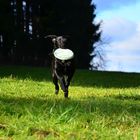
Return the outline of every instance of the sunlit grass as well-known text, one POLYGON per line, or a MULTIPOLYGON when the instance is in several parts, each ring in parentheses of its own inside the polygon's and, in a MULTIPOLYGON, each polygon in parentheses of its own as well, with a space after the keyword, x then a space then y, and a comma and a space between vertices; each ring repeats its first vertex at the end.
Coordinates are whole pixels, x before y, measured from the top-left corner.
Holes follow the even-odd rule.
POLYGON ((0 70, 0 139, 29 140, 55 139, 66 140, 79 140, 83 139, 90 140, 119 140, 140 140, 140 74, 130 73, 132 74, 109 72, 94 72, 83 70, 77 70, 72 81, 69 91, 69 95, 70 99, 65 100, 62 90, 58 95, 54 95, 54 87, 51 81, 50 70, 43 68, 15 67, 1 67, 0 70))

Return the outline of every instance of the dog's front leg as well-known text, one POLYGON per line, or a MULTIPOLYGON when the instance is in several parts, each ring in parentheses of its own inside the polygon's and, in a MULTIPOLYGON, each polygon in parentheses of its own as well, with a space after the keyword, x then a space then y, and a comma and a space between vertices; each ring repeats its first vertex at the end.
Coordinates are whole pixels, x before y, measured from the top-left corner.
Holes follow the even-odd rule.
POLYGON ((61 77, 59 78, 61 87, 64 93, 64 95, 67 99, 68 95, 68 90, 65 82, 65 78, 63 77, 61 77))
POLYGON ((66 97, 67 99, 68 95, 68 90, 66 85, 65 78, 63 75, 59 74, 57 74, 57 78, 59 79, 61 88, 62 89, 64 93, 64 97, 66 97))
POLYGON ((55 84, 55 94, 58 94, 59 90, 58 79, 56 75, 55 74, 54 72, 52 75, 54 86, 55 84))

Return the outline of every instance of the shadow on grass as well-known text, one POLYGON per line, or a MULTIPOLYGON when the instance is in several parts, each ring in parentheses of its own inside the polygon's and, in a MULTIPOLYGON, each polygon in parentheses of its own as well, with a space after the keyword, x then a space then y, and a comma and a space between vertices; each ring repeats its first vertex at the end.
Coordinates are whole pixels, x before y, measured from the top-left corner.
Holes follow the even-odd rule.
POLYGON ((31 79, 37 81, 43 81, 41 80, 50 81, 51 79, 51 70, 47 68, 35 67, 18 66, 17 66, 4 66, 0 67, 0 78, 8 77, 13 76, 11 77, 16 77, 18 79, 31 79))
POLYGON ((76 74, 73 81, 73 84, 76 85, 88 87, 93 87, 93 86, 97 87, 110 88, 127 88, 140 87, 140 74, 138 73, 132 73, 116 72, 99 71, 92 71, 78 70, 76 74))
MULTIPOLYGON (((6 132, 10 138, 15 136, 22 132, 27 133, 28 136, 38 136, 42 138, 47 138, 47 136, 52 135, 54 139, 60 136, 62 131, 63 135, 68 132, 64 133, 65 129, 63 130, 65 124, 66 130, 73 125, 78 129, 85 129, 90 131, 90 127, 92 128, 92 125, 96 124, 94 130, 97 126, 97 131, 99 126, 104 131, 104 127, 115 128, 119 128, 123 131, 131 128, 139 126, 140 118, 140 106, 137 102, 132 102, 128 99, 122 100, 118 100, 113 97, 103 98, 89 97, 82 99, 78 100, 74 100, 70 99, 68 100, 49 97, 40 97, 24 98, 4 96, 0 96, 0 118, 1 130, 6 132), (10 125, 10 123, 16 123, 16 128, 14 124, 10 125), (48 129, 49 126, 52 129, 48 129), (57 132, 57 128, 60 127, 57 132), (44 125, 46 127, 41 127, 44 125), (12 122, 11 120, 15 120, 12 122), (62 124, 62 130, 61 128, 62 124)), ((92 132, 93 134, 93 130, 91 128, 92 132)))
POLYGON ((117 95, 119 96, 114 96, 114 98, 122 100, 127 100, 140 101, 140 95, 128 95, 130 96, 124 95, 117 95))
MULTIPOLYGON (((91 71, 85 70, 76 70, 76 71, 73 78, 71 82, 71 85, 75 86, 92 87, 99 87, 112 88, 110 87, 119 88, 127 88, 136 87, 140 87, 140 74, 138 73, 132 73, 114 72, 91 71)), ((0 78, 12 76, 17 78, 20 79, 29 79, 27 78, 37 81, 44 81, 42 80, 48 81, 52 81, 51 74, 51 70, 47 68, 26 67, 23 66, 2 66, 4 67, 0 67, 0 78)))
POLYGON ((123 114, 128 114, 132 116, 137 116, 139 121, 140 121, 140 104, 132 99, 126 98, 124 99, 113 96, 107 97, 86 97, 82 99, 78 100, 66 99, 57 99, 55 95, 54 99, 53 97, 40 97, 24 98, 14 97, 4 96, 0 96, 0 106, 1 104, 0 110, 0 114, 17 115, 20 117, 23 115, 27 114, 28 111, 25 110, 31 110, 30 114, 35 115, 39 115, 44 113, 44 111, 47 115, 49 112, 51 116, 52 111, 54 116, 58 116, 60 115, 66 111, 70 110, 71 111, 67 113, 75 113, 79 114, 79 118, 82 115, 89 115, 93 113, 94 114, 98 113, 99 115, 108 116, 123 114))

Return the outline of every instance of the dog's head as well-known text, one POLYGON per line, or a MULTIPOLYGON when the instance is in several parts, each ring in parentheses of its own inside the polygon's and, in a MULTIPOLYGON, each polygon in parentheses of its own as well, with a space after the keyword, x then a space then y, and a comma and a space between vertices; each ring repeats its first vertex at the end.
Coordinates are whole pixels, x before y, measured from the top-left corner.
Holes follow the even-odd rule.
POLYGON ((53 42, 54 46, 55 49, 60 48, 65 49, 63 48, 68 48, 67 43, 68 45, 68 37, 70 36, 59 36, 53 35, 49 35, 44 38, 51 38, 52 42, 53 42))
POLYGON ((73 58, 74 56, 74 54, 72 50, 70 48, 69 50, 69 45, 70 45, 68 40, 69 36, 59 36, 53 35, 49 35, 44 38, 51 38, 52 41, 54 46, 53 50, 53 54, 55 57, 56 58, 60 60, 64 60, 62 61, 66 60, 69 60, 73 58))

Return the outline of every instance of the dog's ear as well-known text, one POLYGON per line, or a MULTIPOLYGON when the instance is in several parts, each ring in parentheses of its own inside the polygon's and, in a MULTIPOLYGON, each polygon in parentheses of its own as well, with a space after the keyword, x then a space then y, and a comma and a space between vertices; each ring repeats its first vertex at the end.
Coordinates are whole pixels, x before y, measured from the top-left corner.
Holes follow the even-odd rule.
POLYGON ((55 43, 56 42, 56 38, 52 38, 52 42, 55 43))
POLYGON ((46 38, 50 38, 53 43, 57 42, 56 41, 57 36, 55 35, 48 35, 44 37, 46 38))
POLYGON ((43 38, 49 38, 54 39, 52 38, 57 38, 57 36, 55 35, 48 35, 43 38))

